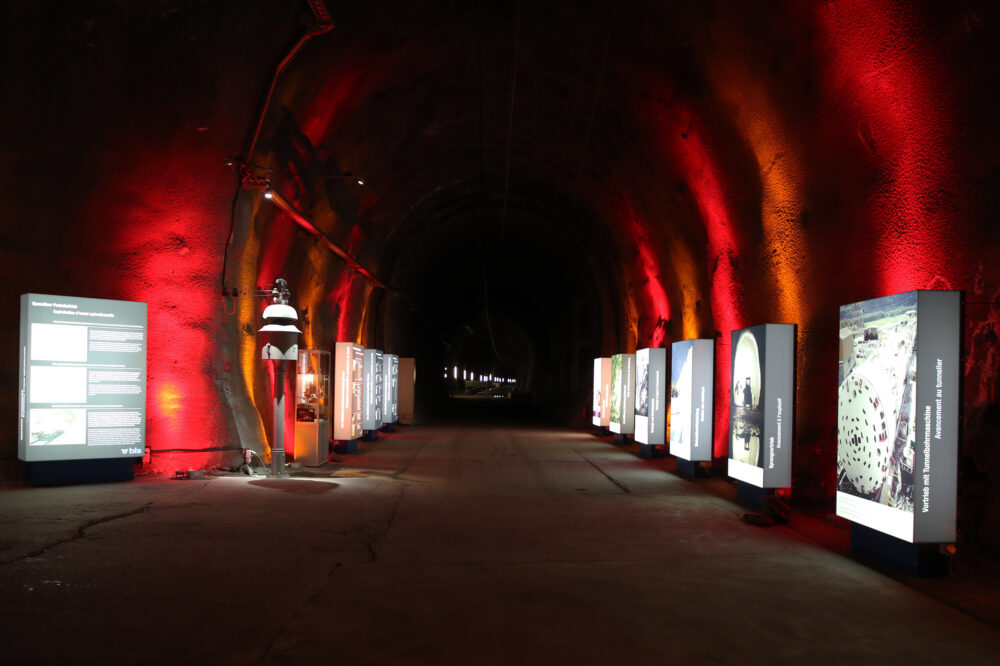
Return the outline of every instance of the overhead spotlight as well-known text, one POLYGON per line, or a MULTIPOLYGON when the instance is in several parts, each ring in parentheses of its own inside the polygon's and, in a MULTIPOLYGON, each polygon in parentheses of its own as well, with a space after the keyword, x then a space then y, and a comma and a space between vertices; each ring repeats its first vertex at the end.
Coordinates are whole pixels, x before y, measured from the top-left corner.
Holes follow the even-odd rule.
POLYGON ((359 178, 358 180, 357 178, 357 184, 360 186, 364 186, 365 183, 363 179, 359 178))
POLYGON ((269 189, 264 192, 264 198, 268 199, 272 199, 273 197, 273 192, 269 189))

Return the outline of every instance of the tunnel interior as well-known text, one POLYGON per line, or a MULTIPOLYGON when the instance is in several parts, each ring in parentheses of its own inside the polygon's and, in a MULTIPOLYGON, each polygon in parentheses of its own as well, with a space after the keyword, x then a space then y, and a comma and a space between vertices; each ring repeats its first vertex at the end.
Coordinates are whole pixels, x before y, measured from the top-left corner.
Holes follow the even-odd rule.
MULTIPOLYGON (((148 441, 154 470, 229 464, 246 447, 267 455, 271 434, 270 375, 260 362, 261 288, 287 278, 308 349, 348 341, 417 359, 418 413, 433 420, 453 407, 446 375, 456 369, 515 378, 518 397, 558 421, 583 427, 594 358, 694 338, 716 340, 714 456, 724 460, 728 445, 729 335, 740 328, 770 321, 797 325, 793 499, 829 504, 835 491, 838 306, 915 289, 952 289, 964 292, 962 468, 976 508, 967 510, 968 534, 987 534, 1000 519, 997 451, 1000 311, 998 145, 1000 11, 992 3, 800 2, 461 2, 167 2, 126 4, 84 1, 63 8, 17 0, 3 7, 6 23, 24 27, 2 46, 13 67, 2 208, 7 301, 27 292, 138 300, 149 303, 148 441)), ((17 409, 16 332, 6 332, 4 408, 12 420, 17 409)), ((4 475, 23 476, 10 432, 4 442, 4 475)))

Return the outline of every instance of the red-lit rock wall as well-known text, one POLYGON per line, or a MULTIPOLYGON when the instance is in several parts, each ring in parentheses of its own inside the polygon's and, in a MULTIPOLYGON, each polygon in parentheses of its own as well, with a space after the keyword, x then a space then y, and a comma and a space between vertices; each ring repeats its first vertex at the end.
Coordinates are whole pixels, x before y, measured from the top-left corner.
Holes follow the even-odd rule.
MULTIPOLYGON (((332 10, 338 28, 309 42, 278 81, 251 161, 266 166, 274 187, 333 240, 377 273, 395 266, 421 210, 447 209, 452 192, 474 192, 489 182, 490 207, 508 190, 525 207, 534 199, 561 214, 545 236, 573 235, 601 287, 602 339, 568 341, 600 354, 697 337, 717 338, 716 456, 726 455, 729 333, 766 320, 798 324, 795 496, 829 502, 835 483, 836 334, 840 304, 911 289, 956 288, 966 293, 964 486, 976 499, 966 531, 997 519, 998 337, 1000 292, 997 149, 1000 13, 991 3, 789 2, 781 3, 525 3, 518 16, 509 8, 387 2, 332 10), (329 175, 364 174, 364 191, 329 175)), ((389 300, 300 230, 256 190, 239 189, 239 176, 222 159, 246 151, 276 66, 304 31, 305 2, 204 3, 192 1, 118 6, 86 1, 51 10, 26 2, 6 3, 5 23, 20 26, 2 46, 10 64, 1 204, 5 301, 13 313, 17 295, 28 290, 150 302, 149 441, 159 468, 213 464, 244 445, 262 451, 270 436, 268 391, 255 336, 263 303, 251 293, 280 275, 289 279, 309 346, 406 337, 396 322, 379 320, 389 300), (221 283, 241 295, 221 301, 221 283)), ((2 409, 12 424, 16 407, 16 333, 4 332, 2 409)), ((9 467, 16 448, 9 430, 0 450, 9 467)))

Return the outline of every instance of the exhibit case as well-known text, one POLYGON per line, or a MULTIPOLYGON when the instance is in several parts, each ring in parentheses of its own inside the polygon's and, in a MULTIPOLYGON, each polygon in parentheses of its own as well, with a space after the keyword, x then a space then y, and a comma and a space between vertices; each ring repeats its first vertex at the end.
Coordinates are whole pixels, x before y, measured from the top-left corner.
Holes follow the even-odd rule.
POLYGON ((913 291, 841 306, 840 311, 836 515, 908 542, 949 542, 955 539, 960 376, 960 291, 913 291))
POLYGON ((145 448, 147 359, 147 303, 28 293, 20 296, 18 459, 29 462, 127 458, 143 457, 145 448))
POLYGON ((635 354, 617 354, 612 357, 610 410, 609 419, 611 432, 618 434, 633 434, 635 430, 634 426, 635 408, 635 354))
POLYGON ((664 445, 666 434, 666 380, 667 364, 666 349, 648 348, 636 351, 636 374, 634 435, 636 442, 649 445, 664 445))
POLYGON ((762 488, 782 488, 791 486, 792 443, 794 399, 795 326, 790 324, 764 324, 732 332, 730 399, 730 425, 728 473, 731 478, 762 488))
POLYGON ((335 440, 347 441, 359 438, 362 434, 362 400, 364 357, 364 349, 359 345, 349 342, 337 342, 335 346, 334 361, 334 404, 333 415, 334 419, 333 436, 335 440))
POLYGON ((382 418, 384 397, 383 392, 384 371, 383 366, 383 351, 375 349, 364 349, 364 393, 362 426, 363 430, 374 431, 380 429, 383 424, 382 418))
POLYGON ((707 339, 692 339, 673 343, 671 353, 670 426, 669 438, 671 455, 686 460, 699 462, 712 460, 713 446, 714 364, 715 341, 707 339))
POLYGON ((318 466, 327 462, 329 455, 330 423, 330 377, 331 355, 329 351, 310 349, 299 349, 296 370, 296 419, 294 449, 294 461, 307 466, 318 466))
POLYGON ((611 357, 595 358, 594 365, 593 404, 593 415, 592 424, 599 427, 608 427, 610 423, 610 412, 609 408, 611 373, 611 357))
POLYGON ((393 354, 383 354, 383 364, 382 368, 383 378, 383 424, 393 424, 397 422, 398 418, 398 389, 399 359, 397 355, 393 354))

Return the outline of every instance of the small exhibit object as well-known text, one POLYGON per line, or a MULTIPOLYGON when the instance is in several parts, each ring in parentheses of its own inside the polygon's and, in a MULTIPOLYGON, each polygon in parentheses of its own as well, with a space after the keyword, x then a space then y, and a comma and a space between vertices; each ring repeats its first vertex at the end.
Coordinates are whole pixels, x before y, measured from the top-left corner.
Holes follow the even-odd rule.
POLYGON ((299 357, 296 368, 296 417, 294 458, 295 462, 308 466, 318 466, 327 462, 329 455, 330 423, 330 376, 331 354, 326 350, 299 350, 299 357))
POLYGON ((691 461, 711 461, 713 452, 714 359, 715 341, 707 339, 694 339, 672 343, 670 406, 670 454, 681 459, 691 461))
POLYGON ((795 325, 789 324, 764 324, 732 332, 730 399, 730 427, 728 473, 731 477, 760 488, 790 488, 794 402, 795 325))

